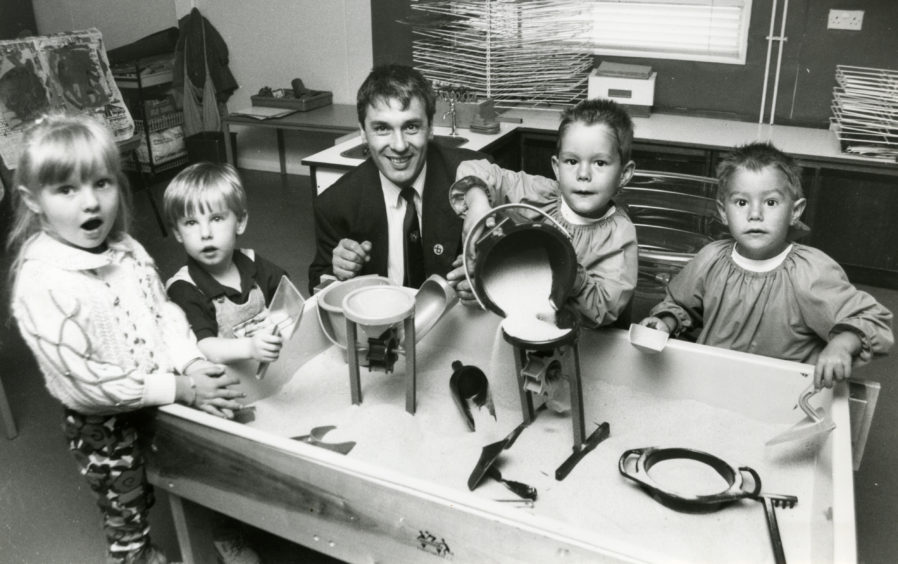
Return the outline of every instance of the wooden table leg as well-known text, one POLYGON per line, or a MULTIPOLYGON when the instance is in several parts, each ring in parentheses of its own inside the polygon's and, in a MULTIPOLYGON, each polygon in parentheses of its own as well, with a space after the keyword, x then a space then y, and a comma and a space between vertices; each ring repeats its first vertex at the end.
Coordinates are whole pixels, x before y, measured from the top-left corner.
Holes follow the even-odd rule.
POLYGON ((236 156, 234 152, 234 148, 232 145, 229 125, 227 119, 223 119, 222 122, 222 129, 224 136, 224 141, 226 157, 226 162, 237 168, 236 156))
POLYGON ((281 128, 276 129, 277 137, 277 142, 279 158, 280 166, 280 172, 282 176, 287 174, 286 168, 285 149, 284 134, 281 128))
POLYGON ((351 400, 353 405, 357 405, 361 403, 362 399, 361 395, 360 376, 359 361, 357 345, 357 324, 346 318, 346 325, 347 361, 349 368, 351 400))
POLYGON ((406 358, 405 363, 406 391, 406 411, 414 416, 416 409, 416 360, 414 314, 405 319, 404 328, 405 335, 404 342, 405 354, 406 358))
POLYGON ((579 353, 577 343, 576 342, 562 352, 564 363, 564 375, 568 380, 570 386, 573 441, 574 446, 578 447, 582 446, 586 438, 584 417, 584 407, 581 376, 579 364, 579 353))
POLYGON ((182 559, 185 564, 217 564, 218 560, 213 543, 213 536, 210 524, 213 520, 212 511, 206 508, 168 492, 168 496, 171 508, 174 526, 176 532, 182 559))

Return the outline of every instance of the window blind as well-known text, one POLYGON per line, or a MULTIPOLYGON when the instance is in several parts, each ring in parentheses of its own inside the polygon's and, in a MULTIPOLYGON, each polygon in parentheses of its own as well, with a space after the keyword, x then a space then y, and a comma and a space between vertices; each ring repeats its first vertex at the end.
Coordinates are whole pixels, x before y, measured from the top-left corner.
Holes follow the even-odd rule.
POLYGON ((738 64, 744 64, 752 0, 592 0, 589 14, 592 24, 591 41, 594 53, 602 55, 680 59, 738 64))

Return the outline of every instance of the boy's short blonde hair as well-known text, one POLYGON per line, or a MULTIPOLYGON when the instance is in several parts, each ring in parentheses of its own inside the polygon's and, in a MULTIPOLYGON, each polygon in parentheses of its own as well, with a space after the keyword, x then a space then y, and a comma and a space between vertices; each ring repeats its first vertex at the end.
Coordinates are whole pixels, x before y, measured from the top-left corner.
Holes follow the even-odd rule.
POLYGON ((733 175, 740 169, 752 171, 759 171, 768 167, 773 167, 780 171, 786 179, 790 197, 795 201, 804 197, 801 180, 801 167, 790 157, 768 142, 756 142, 739 146, 730 151, 717 166, 718 190, 718 200, 723 201, 728 193, 733 175))
POLYGON ((163 199, 163 212, 167 222, 173 227, 183 218, 214 209, 224 205, 241 219, 248 214, 246 195, 237 171, 229 164, 221 164, 209 162, 200 162, 189 166, 180 172, 166 188, 163 199))
POLYGON ((563 112, 558 131, 555 154, 560 155, 563 139, 568 128, 574 123, 582 123, 586 125, 604 124, 614 133, 621 163, 625 164, 630 161, 634 134, 634 126, 631 117, 624 107, 609 99, 586 99, 573 106, 568 108, 563 112))

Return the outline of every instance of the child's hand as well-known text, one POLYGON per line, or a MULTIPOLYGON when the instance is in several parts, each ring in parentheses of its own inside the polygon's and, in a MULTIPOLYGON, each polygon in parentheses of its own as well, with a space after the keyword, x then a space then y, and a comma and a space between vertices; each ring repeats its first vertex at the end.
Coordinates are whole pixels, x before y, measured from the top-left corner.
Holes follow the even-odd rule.
POLYGON ((234 418, 234 411, 244 407, 235 399, 245 397, 245 393, 229 387, 240 383, 239 379, 234 375, 214 376, 207 373, 191 374, 195 385, 196 397, 194 407, 211 414, 229 419, 234 418))
POLYGON ((226 371, 225 366, 211 362, 205 359, 199 358, 188 364, 184 371, 184 375, 195 377, 199 375, 206 375, 212 377, 216 377, 223 376, 226 371))
POLYGON ((853 359, 854 355, 861 351, 862 345, 860 338, 854 332, 846 331, 834 336, 820 354, 815 365, 814 380, 815 387, 819 389, 821 387, 832 388, 834 383, 850 377, 853 359))
POLYGON ((251 348, 252 358, 261 362, 273 362, 277 360, 283 344, 283 338, 276 332, 272 333, 270 329, 267 331, 257 331, 251 338, 251 348))
POLYGON ((453 268, 446 276, 448 283, 455 291, 461 303, 468 307, 480 307, 467 280, 464 269, 462 257, 460 254, 452 264, 453 268))
POLYGON ((665 332, 669 334, 673 332, 674 327, 666 321, 665 317, 660 317, 650 316, 640 321, 639 325, 645 326, 654 329, 665 332))
MULTIPOLYGON (((469 234, 480 220, 492 210, 484 195, 481 202, 476 197, 475 199, 478 203, 473 204, 469 209, 469 213, 466 214, 463 219, 462 235, 463 241, 467 238, 469 234)), ((492 229, 496 223, 495 217, 488 217, 480 229, 481 232, 484 229, 492 229)), ((478 237, 480 233, 475 233, 474 236, 478 237)))
POLYGON ((251 337, 260 332, 271 332, 272 324, 268 321, 269 313, 267 307, 259 313, 239 326, 234 328, 234 335, 240 337, 251 337))
MULTIPOLYGON (((471 175, 458 179, 450 188, 450 204, 457 215, 463 218, 462 238, 464 240, 477 222, 492 209, 488 195, 488 188, 486 182, 477 176, 471 175)), ((487 224, 487 228, 493 227, 487 224)))
POLYGON ((361 270, 364 264, 370 260, 370 253, 372 249, 372 243, 369 241, 364 241, 360 243, 349 239, 342 239, 334 249, 332 255, 332 266, 335 276, 340 280, 344 280, 355 277, 361 270))

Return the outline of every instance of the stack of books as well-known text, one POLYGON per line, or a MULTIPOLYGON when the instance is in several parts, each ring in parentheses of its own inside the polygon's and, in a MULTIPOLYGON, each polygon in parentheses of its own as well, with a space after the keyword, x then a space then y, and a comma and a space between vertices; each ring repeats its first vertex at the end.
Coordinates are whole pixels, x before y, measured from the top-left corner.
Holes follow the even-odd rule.
POLYGON ((830 130, 835 132, 843 152, 898 163, 898 71, 894 70, 838 65, 836 71, 837 85, 834 89, 830 130))
POLYGON ((114 79, 120 88, 138 88, 138 71, 140 74, 140 86, 146 88, 152 86, 173 82, 173 55, 162 55, 139 60, 113 65, 111 69, 114 79))

